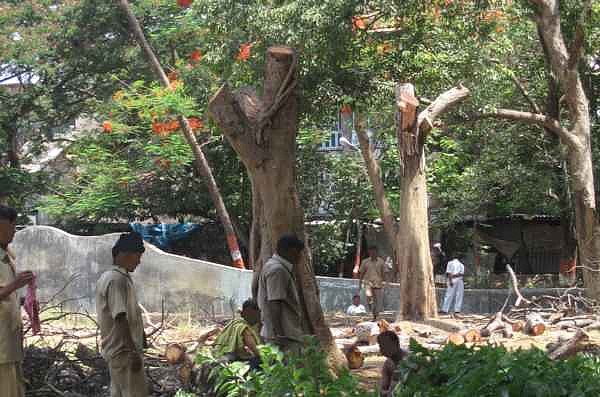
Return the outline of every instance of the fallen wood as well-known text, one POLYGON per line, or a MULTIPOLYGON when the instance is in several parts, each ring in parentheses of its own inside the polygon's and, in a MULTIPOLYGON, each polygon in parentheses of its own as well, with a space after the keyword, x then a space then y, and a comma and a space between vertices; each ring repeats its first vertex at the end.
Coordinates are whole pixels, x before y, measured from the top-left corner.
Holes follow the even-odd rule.
POLYGON ((591 319, 575 319, 571 320, 562 320, 555 325, 562 329, 566 329, 575 327, 580 328, 586 327, 595 323, 595 320, 591 319))
POLYGON ((488 337, 492 334, 497 331, 504 330, 505 324, 502 319, 503 315, 502 312, 498 312, 492 319, 484 328, 480 330, 480 336, 484 337, 488 337))
POLYGON ((461 345, 463 345, 465 342, 465 338, 459 333, 452 333, 448 335, 447 339, 447 343, 450 344, 450 343, 458 346, 461 345))
POLYGON ((510 275, 512 282, 513 289, 517 296, 517 300, 515 302, 514 307, 518 307, 523 303, 531 304, 532 302, 523 297, 521 293, 518 288, 518 282, 515 274, 513 270, 509 264, 507 264, 506 267, 510 275))
POLYGON ((481 335, 479 330, 475 329, 471 329, 464 331, 462 334, 466 343, 472 343, 481 342, 481 335))
POLYGON ((173 365, 177 364, 184 361, 185 357, 185 352, 186 352, 185 348, 180 344, 176 343, 172 343, 166 346, 165 352, 165 356, 168 362, 173 365))
POLYGON ((585 327, 584 328, 585 331, 600 331, 600 322, 595 322, 585 327))
POLYGON ((348 362, 348 367, 351 369, 356 369, 361 368, 364 362, 365 358, 364 354, 360 350, 356 345, 351 345, 353 346, 348 347, 344 352, 348 362))
POLYGON ((502 320, 506 323, 510 324, 512 327, 512 331, 515 332, 519 332, 523 330, 524 326, 524 322, 521 320, 513 320, 508 317, 504 315, 502 315, 502 320))
POLYGON ((551 351, 549 351, 548 356, 551 360, 555 360, 567 358, 579 352, 581 348, 579 344, 581 341, 589 339, 589 337, 582 329, 578 329, 575 335, 571 339, 566 342, 556 344, 559 346, 552 346, 555 348, 551 351))
POLYGON ((513 328, 511 324, 505 324, 504 328, 502 331, 503 337, 508 339, 512 338, 513 334, 513 328))
POLYGON ((525 333, 534 336, 538 336, 544 333, 546 327, 544 322, 542 318, 539 314, 534 312, 529 314, 526 318, 525 329, 525 333))

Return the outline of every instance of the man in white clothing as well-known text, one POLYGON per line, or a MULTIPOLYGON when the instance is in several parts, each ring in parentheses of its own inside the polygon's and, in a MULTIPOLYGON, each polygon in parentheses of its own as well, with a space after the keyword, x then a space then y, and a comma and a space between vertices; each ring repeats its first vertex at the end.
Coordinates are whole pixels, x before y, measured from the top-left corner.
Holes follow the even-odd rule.
POLYGON ((457 258, 455 258, 448 262, 446 270, 447 282, 447 287, 442 307, 441 314, 448 314, 452 303, 454 300, 454 314, 460 314, 462 307, 464 291, 464 284, 463 280, 464 274, 464 264, 457 258))
POLYGON ((360 296, 358 295, 354 295, 352 303, 347 309, 346 314, 351 315, 358 315, 367 314, 367 312, 365 306, 360 303, 360 296))

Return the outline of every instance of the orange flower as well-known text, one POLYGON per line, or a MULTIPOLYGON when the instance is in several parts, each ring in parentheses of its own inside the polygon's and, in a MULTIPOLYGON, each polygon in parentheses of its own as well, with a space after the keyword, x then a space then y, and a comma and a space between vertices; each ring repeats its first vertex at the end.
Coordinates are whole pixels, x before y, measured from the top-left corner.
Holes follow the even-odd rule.
POLYGON ((354 30, 358 29, 359 30, 365 30, 367 27, 365 21, 362 17, 357 16, 353 16, 355 17, 352 17, 353 29, 354 30))
POLYGON ((200 50, 199 49, 195 49, 190 55, 189 57, 189 61, 193 64, 200 62, 202 58, 202 54, 200 50))
POLYGON ((240 44, 239 52, 236 58, 237 61, 245 61, 249 59, 251 52, 251 48, 253 45, 253 43, 245 43, 241 45, 240 44))
POLYGON ((193 0, 177 0, 178 7, 179 6, 183 8, 186 8, 190 6, 192 4, 193 0))
POLYGON ((166 129, 169 131, 174 131, 180 128, 180 125, 178 120, 171 120, 166 123, 166 129))
POLYGON ((112 124, 110 121, 104 121, 102 124, 104 134, 105 133, 112 133, 113 129, 112 124))
POLYGON ((165 124, 157 121, 153 121, 152 124, 152 131, 157 135, 161 137, 165 137, 169 135, 169 130, 167 129, 165 124))
POLYGON ((203 128, 203 122, 201 119, 195 118, 189 118, 188 120, 189 124, 192 129, 192 130, 201 129, 203 128))
POLYGON ((344 114, 350 114, 352 113, 352 109, 350 105, 346 104, 344 104, 341 108, 340 112, 344 114))

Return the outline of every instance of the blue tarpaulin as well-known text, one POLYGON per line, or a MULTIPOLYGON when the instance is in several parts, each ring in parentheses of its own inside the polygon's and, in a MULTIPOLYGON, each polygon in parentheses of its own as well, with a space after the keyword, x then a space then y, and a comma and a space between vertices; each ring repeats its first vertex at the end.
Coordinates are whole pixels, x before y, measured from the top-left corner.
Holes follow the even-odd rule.
POLYGON ((144 240, 154 245, 163 250, 168 250, 171 246, 172 242, 186 238, 190 234, 199 229, 202 225, 190 223, 166 224, 149 224, 131 223, 130 225, 132 230, 141 234, 144 240))

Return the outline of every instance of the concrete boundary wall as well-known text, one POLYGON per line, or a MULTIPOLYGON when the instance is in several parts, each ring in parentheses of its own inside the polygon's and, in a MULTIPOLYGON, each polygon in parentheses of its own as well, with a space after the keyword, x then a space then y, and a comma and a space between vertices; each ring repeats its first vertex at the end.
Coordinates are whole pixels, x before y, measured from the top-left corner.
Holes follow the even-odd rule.
MULTIPOLYGON (((163 301, 166 311, 173 313, 189 313, 208 316, 229 314, 251 295, 252 272, 166 253, 147 243, 140 267, 133 274, 141 304, 149 311, 160 312, 163 301)), ((119 234, 112 234, 91 237, 71 235, 61 230, 45 226, 32 226, 18 232, 12 246, 17 255, 17 268, 33 270, 38 276, 38 295, 41 301, 47 300, 62 289, 54 301, 67 301, 64 306, 70 310, 95 311, 94 296, 96 282, 102 272, 110 268, 112 262, 111 249, 119 234)), ((323 277, 318 277, 321 304, 326 312, 342 311, 349 305, 351 298, 358 290, 358 280, 323 277)), ((502 305, 508 293, 504 290, 466 290, 463 312, 485 313, 497 311, 502 305)), ((385 310, 395 310, 400 296, 398 284, 390 284, 385 290, 385 310)), ((561 293, 563 289, 544 289, 540 290, 522 290, 525 296, 548 294, 553 295, 561 293)), ((438 302, 443 298, 444 290, 437 290, 438 302)))

